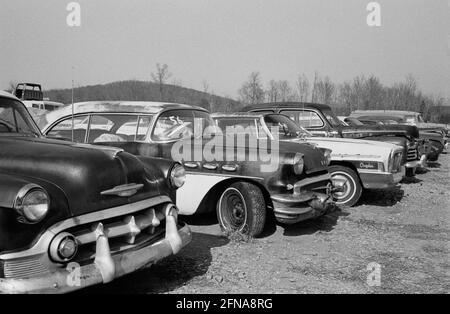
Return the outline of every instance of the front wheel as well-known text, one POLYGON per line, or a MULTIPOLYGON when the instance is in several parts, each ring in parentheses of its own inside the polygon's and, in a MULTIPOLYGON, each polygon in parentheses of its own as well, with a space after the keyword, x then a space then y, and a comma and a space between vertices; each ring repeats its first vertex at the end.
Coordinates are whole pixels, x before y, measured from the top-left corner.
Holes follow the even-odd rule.
POLYGON ((256 237, 261 234, 264 228, 266 220, 266 206, 262 190, 253 184, 245 182, 238 182, 229 186, 222 194, 217 204, 217 214, 219 223, 222 230, 226 233, 235 232, 239 232, 249 236, 256 237))
POLYGON ((335 191, 333 194, 334 199, 336 200, 336 204, 339 205, 349 207, 353 206, 357 203, 361 196, 362 192, 362 186, 360 182, 359 178, 355 171, 350 168, 342 166, 330 166, 329 171, 334 187, 339 186, 342 188, 338 191, 335 191))

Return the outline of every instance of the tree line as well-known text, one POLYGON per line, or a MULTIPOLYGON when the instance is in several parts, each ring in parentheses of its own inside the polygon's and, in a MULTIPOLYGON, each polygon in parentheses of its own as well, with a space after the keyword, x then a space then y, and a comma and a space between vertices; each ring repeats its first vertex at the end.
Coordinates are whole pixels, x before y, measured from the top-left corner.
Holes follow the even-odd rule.
POLYGON ((367 76, 361 75, 342 83, 335 83, 327 76, 322 76, 316 71, 311 81, 305 74, 299 74, 296 81, 292 84, 286 80, 270 80, 266 83, 263 82, 260 72, 255 71, 250 74, 247 80, 243 83, 238 92, 240 102, 244 104, 253 104, 265 102, 285 102, 290 101, 320 103, 330 105, 338 114, 346 115, 355 110, 381 109, 386 110, 402 110, 420 112, 429 120, 447 119, 450 123, 450 110, 446 110, 444 106, 446 102, 445 98, 424 94, 419 88, 417 82, 413 76, 409 75, 402 81, 389 86, 383 85, 377 77, 373 75, 367 76), (435 108, 443 109, 445 117, 437 117, 435 108))
MULTIPOLYGON (((322 76, 316 71, 311 81, 306 74, 299 74, 296 80, 292 83, 287 80, 270 80, 264 84, 260 72, 252 72, 242 84, 238 91, 238 98, 214 96, 214 91, 205 79, 202 83, 202 91, 184 87, 181 80, 174 78, 167 64, 157 63, 155 68, 150 74, 150 81, 129 80, 100 85, 78 87, 74 89, 74 102, 102 100, 154 101, 175 102, 199 106, 214 112, 237 112, 246 105, 267 102, 283 102, 290 101, 319 103, 331 105, 338 115, 348 115, 355 110, 380 109, 403 110, 421 112, 427 120, 437 122, 450 123, 450 106, 446 106, 445 98, 424 94, 419 88, 417 82, 413 76, 409 75, 402 81, 388 86, 383 85, 377 77, 373 75, 368 76, 360 75, 351 80, 340 83, 333 82, 328 76, 322 76)), ((67 105, 71 102, 72 89, 52 89, 44 92, 44 96, 67 105)), ((9 92, 14 89, 16 83, 10 82, 9 92)))

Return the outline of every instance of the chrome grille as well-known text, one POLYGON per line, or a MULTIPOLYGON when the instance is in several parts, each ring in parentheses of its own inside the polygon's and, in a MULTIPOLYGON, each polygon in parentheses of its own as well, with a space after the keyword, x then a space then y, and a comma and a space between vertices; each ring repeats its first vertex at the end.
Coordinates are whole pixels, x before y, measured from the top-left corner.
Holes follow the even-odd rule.
POLYGON ((417 145, 413 145, 415 146, 408 147, 407 156, 407 161, 413 161, 418 159, 417 145))
MULTIPOLYGON (((137 212, 130 215, 116 217, 112 219, 106 220, 101 222, 104 228, 104 232, 108 237, 111 253, 114 254, 140 245, 149 241, 158 240, 164 237, 165 225, 165 215, 162 211, 163 207, 156 209, 149 209, 137 212)), ((87 225, 78 226, 65 231, 74 235, 77 240, 79 247, 77 254, 73 261, 82 263, 95 257, 95 246, 96 240, 95 229, 100 222, 97 222, 87 225)))
POLYGON ((49 273, 48 267, 47 267, 42 263, 41 259, 42 255, 29 258, 25 259, 11 260, 4 262, 4 278, 8 279, 9 278, 26 278, 31 277, 38 276, 49 273))

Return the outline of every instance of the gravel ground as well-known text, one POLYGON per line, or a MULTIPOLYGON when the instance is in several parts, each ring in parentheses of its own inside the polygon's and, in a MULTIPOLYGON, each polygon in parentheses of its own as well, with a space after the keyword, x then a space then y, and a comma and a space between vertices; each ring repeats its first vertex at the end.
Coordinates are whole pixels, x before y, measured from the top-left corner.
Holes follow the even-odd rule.
POLYGON ((417 175, 415 179, 405 182, 396 190, 387 192, 377 191, 365 194, 359 205, 353 208, 340 210, 318 220, 301 223, 291 226, 274 225, 266 231, 262 238, 245 241, 222 237, 214 215, 184 219, 192 226, 193 242, 176 256, 171 256, 149 269, 132 274, 105 286, 97 286, 83 291, 89 293, 253 293, 257 294, 278 293, 450 293, 450 154, 441 155, 438 163, 431 164, 427 173, 417 175), (368 284, 368 278, 379 278, 371 276, 370 263, 377 263, 380 267, 379 285, 368 284))

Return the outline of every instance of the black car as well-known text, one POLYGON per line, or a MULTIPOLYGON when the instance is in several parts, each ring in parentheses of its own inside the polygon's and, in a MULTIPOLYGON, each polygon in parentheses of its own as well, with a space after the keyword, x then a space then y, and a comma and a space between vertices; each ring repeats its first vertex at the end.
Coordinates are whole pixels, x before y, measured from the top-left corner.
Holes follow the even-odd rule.
POLYGON ((419 155, 419 132, 416 126, 392 125, 387 126, 383 125, 354 125, 350 126, 346 125, 339 119, 328 105, 310 103, 290 102, 278 102, 253 105, 245 107, 242 111, 264 113, 279 113, 287 115, 301 126, 310 131, 313 135, 371 140, 387 142, 404 147, 404 160, 407 176, 414 175, 417 167, 421 165, 419 155))
POLYGON ((175 254, 192 240, 189 227, 177 220, 178 210, 172 201, 176 189, 182 186, 185 178, 184 169, 179 163, 155 158, 136 157, 117 148, 88 145, 45 139, 22 103, 12 95, 0 92, 0 292, 9 293, 44 292, 55 293, 65 292, 108 281, 152 264, 169 255, 175 254))
MULTIPOLYGON (((42 121, 47 125, 43 129, 45 135, 56 138, 72 138, 81 143, 93 143, 114 146, 138 156, 170 158, 183 164, 187 171, 186 185, 177 192, 176 202, 181 214, 188 215, 216 210, 220 226, 227 232, 237 231, 253 236, 261 235, 269 215, 274 215, 280 223, 291 224, 323 215, 334 208, 331 193, 332 185, 327 168, 330 161, 330 152, 306 143, 273 142, 253 136, 247 137, 245 133, 240 134, 232 141, 228 142, 229 137, 223 137, 218 134, 208 134, 207 130, 214 131, 215 123, 207 110, 199 107, 180 104, 114 101, 116 102, 90 102, 75 104, 73 108, 75 114, 72 119, 71 106, 48 113, 42 121), (264 160, 262 154, 267 151, 267 157, 274 157, 272 166, 272 159, 264 160), (245 141, 238 143, 241 134, 245 141), (177 155, 179 149, 183 149, 183 154, 177 155), (217 158, 208 155, 216 155, 221 157, 217 158)), ((257 130, 250 127, 249 132, 256 136, 257 130)))
MULTIPOLYGON (((429 161, 437 161, 440 155, 443 151, 445 147, 445 133, 441 130, 424 129, 426 128, 420 130, 420 138, 423 142, 423 152, 429 161)), ((397 115, 389 115, 389 110, 384 114, 380 113, 376 114, 363 115, 365 111, 360 111, 360 115, 354 113, 358 120, 365 124, 375 124, 380 123, 386 125, 407 125, 407 119, 401 116, 397 115)), ((349 117, 349 119, 357 119, 354 117, 349 117)))

